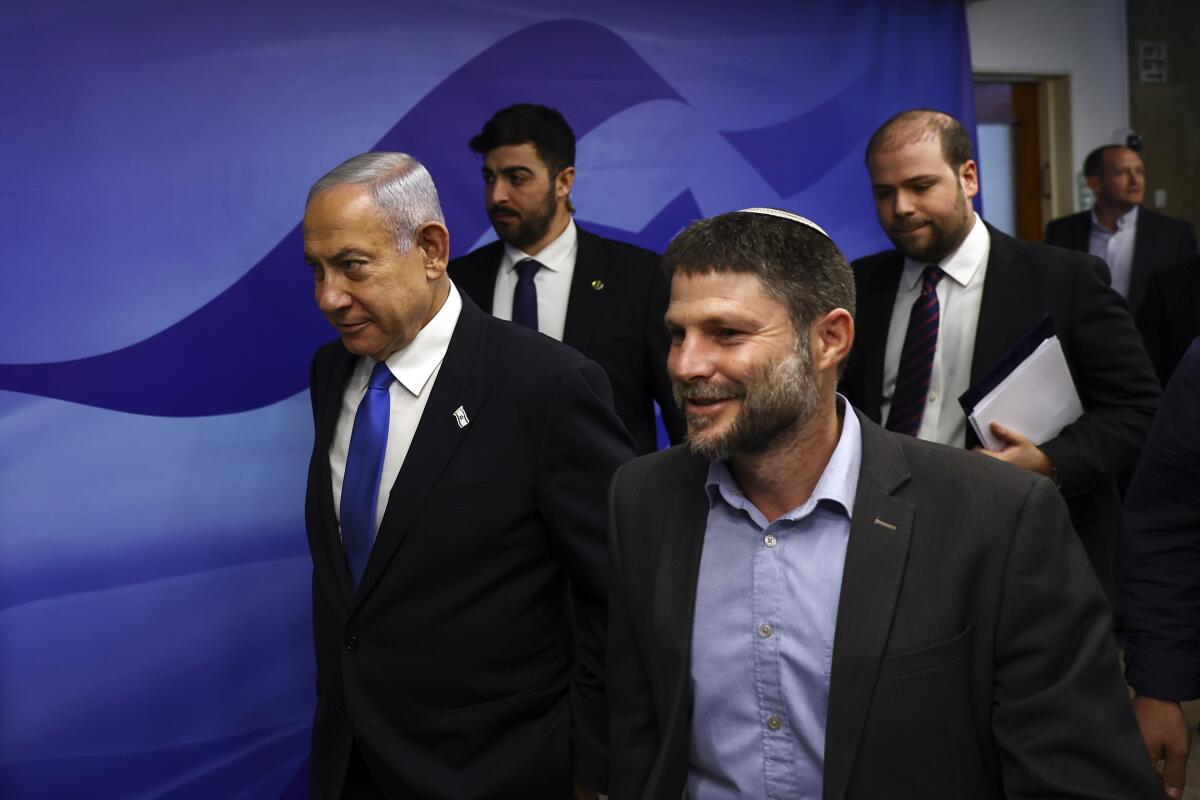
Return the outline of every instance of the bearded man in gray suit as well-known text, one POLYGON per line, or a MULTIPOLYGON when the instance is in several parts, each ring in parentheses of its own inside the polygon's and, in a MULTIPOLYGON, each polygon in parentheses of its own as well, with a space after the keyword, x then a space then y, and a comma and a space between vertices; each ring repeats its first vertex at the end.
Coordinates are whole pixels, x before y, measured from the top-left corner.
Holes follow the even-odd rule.
POLYGON ((612 799, 680 797, 921 798, 1077 797, 1148 798, 1161 796, 1135 724, 1111 639, 1108 607, 1051 480, 994 459, 883 430, 836 394, 838 372, 853 344, 855 292, 851 269, 834 243, 813 223, 784 211, 750 209, 695 223, 674 239, 662 261, 671 278, 669 371, 688 426, 688 444, 635 460, 617 471, 611 496, 608 678, 612 799))

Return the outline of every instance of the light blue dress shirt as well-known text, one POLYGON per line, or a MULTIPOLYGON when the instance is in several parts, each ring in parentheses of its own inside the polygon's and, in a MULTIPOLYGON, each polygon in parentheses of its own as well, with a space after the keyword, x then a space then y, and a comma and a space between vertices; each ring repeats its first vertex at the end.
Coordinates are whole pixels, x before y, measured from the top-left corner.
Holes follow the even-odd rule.
POLYGON ((687 795, 698 800, 744 798, 821 798, 826 720, 832 653, 844 562, 861 461, 861 429, 854 413, 839 395, 838 404, 845 411, 839 441, 809 500, 769 525, 762 513, 740 492, 725 462, 711 463, 706 485, 710 504, 698 582, 693 629, 691 678, 694 698, 687 795))
POLYGON ((1105 260, 1111 272, 1111 287, 1127 298, 1131 282, 1133 256, 1139 207, 1135 205, 1131 210, 1117 219, 1117 229, 1111 232, 1098 223, 1094 210, 1091 216, 1091 224, 1089 240, 1089 253, 1105 260))

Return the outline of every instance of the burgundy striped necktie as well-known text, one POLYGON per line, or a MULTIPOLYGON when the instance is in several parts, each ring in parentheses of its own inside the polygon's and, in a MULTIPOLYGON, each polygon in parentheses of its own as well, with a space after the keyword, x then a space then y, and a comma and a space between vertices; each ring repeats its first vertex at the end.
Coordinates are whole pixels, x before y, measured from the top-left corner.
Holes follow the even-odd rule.
POLYGON ((892 402, 885 428, 915 437, 920 430, 929 391, 933 361, 937 343, 940 318, 940 309, 936 289, 944 273, 937 265, 930 265, 923 270, 921 291, 913 304, 900 358, 892 402))

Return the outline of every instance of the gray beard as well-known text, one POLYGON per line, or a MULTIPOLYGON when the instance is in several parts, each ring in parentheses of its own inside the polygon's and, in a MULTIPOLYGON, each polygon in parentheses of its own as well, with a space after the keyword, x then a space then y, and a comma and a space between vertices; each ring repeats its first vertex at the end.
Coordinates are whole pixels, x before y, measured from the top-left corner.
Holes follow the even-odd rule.
POLYGON ((724 434, 714 438, 697 438, 694 434, 703 432, 711 423, 708 417, 686 414, 689 433, 687 443, 692 452, 712 460, 727 460, 740 456, 764 452, 785 434, 808 423, 819 403, 819 390, 812 373, 811 359, 806 336, 794 353, 773 363, 764 364, 754 370, 748 380, 740 387, 722 383, 686 384, 674 383, 673 390, 676 402, 683 409, 685 399, 713 400, 736 397, 743 398, 742 407, 724 434))

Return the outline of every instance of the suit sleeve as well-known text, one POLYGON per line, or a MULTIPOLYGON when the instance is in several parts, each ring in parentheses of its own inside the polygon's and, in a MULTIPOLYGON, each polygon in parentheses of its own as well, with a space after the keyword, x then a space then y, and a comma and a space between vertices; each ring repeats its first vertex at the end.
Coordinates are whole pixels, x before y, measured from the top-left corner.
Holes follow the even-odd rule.
POLYGON ((672 386, 666 367, 670 343, 664 319, 669 302, 669 286, 656 260, 653 266, 654 275, 645 316, 645 329, 643 334, 645 362, 644 367, 652 396, 659 406, 664 426, 671 444, 679 444, 685 439, 686 429, 684 418, 673 397, 672 386))
POLYGON ((1065 504, 1047 480, 1034 479, 1020 511, 1005 563, 1003 590, 997 621, 992 725, 1000 759, 1006 798, 1162 798, 1161 789, 1151 770, 1119 669, 1107 604, 1080 544, 1071 529, 1065 504))
POLYGON ((643 797, 651 768, 658 754, 661 739, 656 719, 653 692, 649 676, 629 613, 629 593, 624 571, 622 540, 622 517, 618 509, 622 494, 622 472, 617 473, 611 490, 609 518, 610 601, 606 674, 610 692, 611 776, 609 790, 612 800, 632 800, 643 797))
POLYGON ((1046 227, 1043 241, 1047 244, 1060 247, 1070 247, 1065 241, 1064 233, 1067 226, 1065 218, 1051 220, 1046 227))
POLYGON ((1189 700, 1200 697, 1200 492, 1196 492, 1200 482, 1200 344, 1194 344, 1178 367, 1166 391, 1127 496, 1125 506, 1126 546, 1122 567, 1122 596, 1128 634, 1126 654, 1126 678, 1139 694, 1170 700, 1189 700))
POLYGON ((1154 414, 1161 390, 1138 332, 1120 296, 1102 283, 1093 263, 1101 260, 1091 256, 1082 256, 1085 262, 1074 268, 1070 316, 1066 332, 1060 330, 1084 408, 1084 414, 1041 447, 1057 468, 1064 493, 1069 496, 1086 491, 1105 476, 1118 475, 1134 466, 1154 414))
POLYGON ((1183 223, 1183 231, 1179 241, 1178 249, 1175 255, 1174 263, 1176 264, 1191 260, 1197 255, 1197 240, 1194 227, 1189 223, 1183 223))
POLYGON ((538 508, 546 522, 553 545, 569 577, 576 629, 576 671, 571 685, 573 774, 577 783, 602 792, 606 788, 608 775, 607 712, 603 675, 607 612, 606 489, 617 467, 634 457, 630 438, 612 409, 611 391, 604 371, 592 361, 578 361, 564 374, 549 404, 548 417, 542 433, 538 508))
POLYGON ((1159 272, 1151 275, 1148 279, 1142 302, 1137 311, 1136 323, 1149 357, 1160 382, 1165 384, 1170 372, 1164 350, 1167 334, 1168 316, 1167 312, 1168 300, 1166 289, 1169 273, 1159 272))

